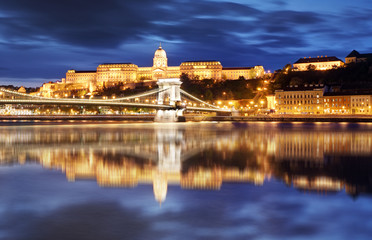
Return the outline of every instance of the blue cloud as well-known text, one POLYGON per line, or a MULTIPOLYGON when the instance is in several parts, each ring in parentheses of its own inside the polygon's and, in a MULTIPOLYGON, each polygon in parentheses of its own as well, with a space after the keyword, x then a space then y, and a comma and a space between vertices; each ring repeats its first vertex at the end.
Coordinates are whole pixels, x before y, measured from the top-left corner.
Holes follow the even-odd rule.
POLYGON ((259 4, 255 1, 214 1, 204 0, 191 2, 182 0, 138 1, 107 0, 104 4, 98 0, 87 1, 81 0, 54 1, 40 0, 31 1, 24 0, 0 1, 0 50, 8 55, 0 59, 0 66, 9 70, 2 73, 4 77, 61 77, 65 74, 67 65, 76 68, 94 68, 93 63, 99 63, 109 58, 120 61, 131 61, 142 66, 149 65, 158 41, 162 42, 170 57, 170 62, 176 65, 183 61, 193 59, 219 59, 224 66, 251 66, 260 64, 269 70, 279 68, 291 61, 295 61, 300 57, 314 54, 323 55, 337 55, 342 58, 353 49, 360 51, 371 51, 372 26, 369 20, 372 10, 365 5, 357 5, 348 1, 338 1, 337 7, 319 0, 316 4, 294 1, 270 1, 259 4), (56 61, 49 61, 48 72, 42 65, 44 61, 40 56, 48 55, 52 59, 67 56, 56 61), (22 58, 26 55, 34 61, 26 61, 22 58), (142 48, 133 49, 134 45, 142 48), (29 69, 23 67, 30 64, 29 69))

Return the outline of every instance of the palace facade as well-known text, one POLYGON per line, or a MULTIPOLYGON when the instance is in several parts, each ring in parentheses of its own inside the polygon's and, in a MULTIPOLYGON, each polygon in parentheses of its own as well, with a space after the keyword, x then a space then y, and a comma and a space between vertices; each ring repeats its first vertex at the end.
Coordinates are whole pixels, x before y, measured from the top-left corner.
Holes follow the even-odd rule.
POLYGON ((248 67, 224 68, 219 61, 192 61, 182 62, 180 66, 168 66, 168 59, 165 50, 160 46, 155 52, 153 60, 153 66, 149 67, 140 67, 132 63, 107 63, 99 65, 95 71, 86 71, 68 70, 66 74, 66 78, 62 80, 62 84, 66 84, 70 86, 71 89, 88 89, 92 92, 105 86, 107 87, 120 83, 127 87, 134 87, 136 83, 156 81, 161 78, 178 78, 182 74, 187 74, 191 79, 200 80, 206 79, 223 80, 229 79, 233 80, 241 78, 248 79, 253 79, 263 77, 264 73, 264 69, 262 66, 248 67))
POLYGON ((323 56, 319 57, 319 56, 315 58, 308 57, 310 58, 301 58, 294 63, 292 68, 296 71, 308 71, 309 69, 318 70, 328 70, 336 68, 343 67, 344 66, 344 62, 336 57, 334 56, 329 57, 327 56, 323 57, 323 56))

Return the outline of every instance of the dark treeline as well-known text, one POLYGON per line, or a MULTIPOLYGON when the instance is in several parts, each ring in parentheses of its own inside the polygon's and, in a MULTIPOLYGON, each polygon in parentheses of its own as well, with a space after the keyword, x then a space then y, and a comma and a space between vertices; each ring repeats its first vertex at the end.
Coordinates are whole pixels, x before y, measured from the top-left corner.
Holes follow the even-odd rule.
POLYGON ((292 71, 290 65, 286 65, 283 69, 274 75, 274 82, 271 86, 272 91, 286 87, 290 85, 317 84, 319 83, 329 85, 337 85, 346 90, 349 89, 372 89, 372 62, 362 62, 355 64, 349 64, 345 67, 324 71, 317 71, 310 69, 307 71, 292 71))
POLYGON ((218 100, 226 100, 249 99, 254 97, 254 92, 258 87, 262 85, 262 79, 245 80, 242 76, 239 80, 231 80, 217 81, 212 79, 196 80, 191 80, 187 74, 182 74, 181 77, 182 84, 181 88, 194 96, 207 101, 218 100))
POLYGON ((125 83, 120 82, 116 84, 111 86, 106 86, 104 85, 102 89, 97 90, 94 95, 97 96, 118 96, 116 97, 128 96, 144 92, 150 90, 154 87, 158 87, 156 86, 145 86, 144 84, 138 83, 136 84, 135 88, 126 88, 124 84, 125 83))
MULTIPOLYGON (((14 91, 18 91, 19 87, 20 88, 19 86, 9 85, 0 85, 0 88, 3 88, 14 91)), ((29 93, 38 91, 38 88, 32 87, 24 87, 26 91, 26 93, 29 93)))
MULTIPOLYGON (((253 98, 255 94, 254 92, 258 87, 262 86, 262 79, 245 80, 243 77, 237 80, 231 80, 217 81, 212 79, 196 80, 191 80, 186 74, 182 74, 180 78, 182 82, 181 88, 194 96, 206 101, 221 100, 244 99, 248 99, 253 98)), ((142 84, 136 84, 136 87, 132 89, 126 88, 123 83, 119 83, 112 86, 105 86, 94 94, 96 96, 128 96, 150 90, 153 88, 157 88, 157 85, 150 86, 146 86, 142 84)))

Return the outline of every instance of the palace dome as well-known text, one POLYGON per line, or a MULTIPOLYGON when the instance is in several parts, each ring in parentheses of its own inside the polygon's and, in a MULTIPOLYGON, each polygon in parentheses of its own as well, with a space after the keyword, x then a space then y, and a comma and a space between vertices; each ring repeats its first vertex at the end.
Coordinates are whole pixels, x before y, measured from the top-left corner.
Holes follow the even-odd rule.
POLYGON ((154 58, 167 58, 165 50, 161 48, 163 47, 160 46, 159 47, 155 52, 154 58))

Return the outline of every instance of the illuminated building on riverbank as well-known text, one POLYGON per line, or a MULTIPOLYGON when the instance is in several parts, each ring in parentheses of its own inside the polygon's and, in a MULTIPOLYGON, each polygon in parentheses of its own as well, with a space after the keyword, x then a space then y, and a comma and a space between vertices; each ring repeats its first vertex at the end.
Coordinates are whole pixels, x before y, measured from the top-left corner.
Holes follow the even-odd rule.
POLYGON ((323 96, 325 89, 324 84, 309 84, 311 85, 299 86, 295 85, 279 90, 275 90, 275 99, 277 104, 276 109, 277 113, 282 114, 323 114, 323 96))
POLYGON ((281 114, 330 114, 351 115, 349 114, 358 115, 368 115, 372 114, 371 106, 372 94, 362 94, 346 92, 326 92, 327 88, 322 84, 311 84, 309 85, 300 86, 294 85, 275 91, 275 98, 274 100, 276 113, 281 114))
POLYGON ((351 96, 349 95, 341 95, 338 93, 325 93, 324 96, 323 100, 324 104, 324 113, 327 114, 350 114, 352 113, 351 108, 351 96))

